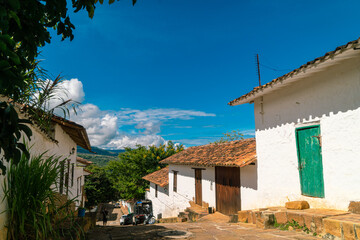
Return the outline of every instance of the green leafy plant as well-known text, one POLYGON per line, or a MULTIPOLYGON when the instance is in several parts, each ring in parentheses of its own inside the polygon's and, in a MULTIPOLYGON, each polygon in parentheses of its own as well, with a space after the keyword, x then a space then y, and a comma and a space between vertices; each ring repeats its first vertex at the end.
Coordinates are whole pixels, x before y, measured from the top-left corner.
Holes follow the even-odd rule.
POLYGON ((46 153, 43 154, 29 158, 28 155, 22 154, 20 161, 17 165, 11 163, 6 177, 4 181, 4 196, 3 201, 6 201, 7 205, 6 213, 8 218, 7 229, 8 227, 8 240, 15 240, 34 239, 38 240, 43 239, 59 239, 64 236, 69 236, 81 234, 81 230, 78 225, 74 222, 74 215, 70 210, 70 206, 75 200, 60 201, 59 195, 55 193, 60 171, 59 158, 52 156, 46 157, 46 153))
POLYGON ((289 229, 291 226, 294 229, 300 229, 306 233, 308 234, 310 233, 310 229, 304 225, 300 225, 297 221, 293 220, 289 221, 288 222, 284 224, 279 224, 275 219, 274 227, 284 231, 290 230, 289 229))
POLYGON ((31 137, 32 133, 30 129, 26 124, 31 122, 29 120, 19 119, 18 115, 13 105, 5 102, 0 102, 0 151, 4 152, 0 159, 0 169, 2 170, 2 174, 6 174, 5 159, 8 161, 12 159, 14 164, 19 163, 21 156, 21 152, 29 157, 29 153, 26 148, 24 144, 20 142, 21 132, 24 132, 26 137, 31 137))
MULTIPOLYGON (((18 144, 19 137, 23 132, 29 139, 31 136, 31 131, 24 131, 21 126, 23 122, 13 120, 16 119, 5 113, 10 109, 14 109, 12 103, 18 103, 30 105, 28 101, 23 100, 32 95, 38 86, 34 85, 36 81, 38 72, 38 61, 36 60, 39 55, 39 48, 40 48, 51 42, 51 29, 56 30, 57 35, 61 35, 62 40, 74 38, 73 31, 75 28, 70 19, 68 12, 69 6, 76 12, 85 9, 89 17, 93 19, 96 3, 103 4, 103 0, 35 0, 9 0, 7 1, 0 1, 0 97, 6 96, 11 99, 11 103, 6 100, 0 100, 0 140, 0 152, 4 152, 6 162, 14 158, 14 165, 19 159, 19 152, 24 151, 22 146, 18 144)), ((45 121, 49 119, 48 115, 42 113, 37 115, 39 109, 31 109, 29 113, 33 113, 33 118, 39 122, 43 122, 45 116, 45 121)), ((0 160, 0 168, 4 175, 6 170, 3 157, 0 160)), ((108 3, 111 4, 116 0, 109 0, 108 3)), ((132 0, 133 6, 137 0, 132 0)), ((17 115, 16 111, 11 110, 17 115)))
POLYGON ((233 130, 225 133, 223 133, 223 137, 220 138, 220 139, 213 142, 211 143, 213 144, 217 144, 224 143, 237 140, 242 140, 243 138, 244 140, 243 135, 240 131, 241 130, 233 130))
POLYGON ((115 161, 110 161, 107 166, 107 173, 114 186, 119 192, 122 199, 130 200, 135 199, 143 199, 147 188, 148 188, 148 182, 141 177, 165 167, 165 165, 160 163, 160 161, 183 150, 184 149, 183 145, 176 145, 171 141, 164 145, 147 147, 138 145, 136 149, 126 148, 124 153, 119 154, 119 159, 115 161))
POLYGON ((93 174, 91 174, 85 177, 85 182, 84 189, 86 193, 87 199, 86 203, 86 207, 90 207, 98 205, 99 203, 103 203, 113 201, 117 201, 119 198, 119 192, 114 188, 112 183, 109 178, 104 167, 100 167, 96 165, 91 165, 86 168, 93 174))

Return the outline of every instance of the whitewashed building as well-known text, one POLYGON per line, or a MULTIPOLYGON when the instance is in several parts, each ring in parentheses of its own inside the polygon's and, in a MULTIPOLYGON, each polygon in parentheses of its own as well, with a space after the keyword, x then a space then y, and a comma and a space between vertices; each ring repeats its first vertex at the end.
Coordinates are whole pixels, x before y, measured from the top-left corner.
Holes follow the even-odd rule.
POLYGON ((211 207, 225 214, 233 214, 242 209, 247 208, 250 203, 247 199, 252 199, 257 190, 255 139, 246 139, 244 140, 218 144, 210 144, 202 146, 191 147, 167 158, 161 162, 169 164, 168 168, 153 173, 143 178, 150 181, 150 190, 147 195, 147 198, 153 201, 155 217, 160 213, 165 217, 176 217, 178 213, 183 211, 193 203, 203 207, 211 207), (163 181, 163 185, 161 186, 157 177, 163 175, 166 170, 168 174, 167 182, 163 181))
MULTIPOLYGON (((30 155, 32 156, 41 154, 46 152, 45 157, 54 155, 59 157, 62 162, 62 169, 60 177, 61 181, 58 191, 69 199, 77 198, 76 207, 80 205, 81 201, 81 195, 78 195, 78 192, 76 179, 85 174, 83 171, 77 171, 76 163, 77 146, 80 146, 90 151, 91 147, 89 141, 86 131, 84 127, 73 122, 60 117, 54 116, 52 119, 52 130, 50 133, 46 133, 37 126, 35 125, 28 125, 32 131, 31 141, 27 143, 30 148, 30 155)), ((4 212, 6 208, 6 201, 0 202, 0 239, 6 235, 6 230, 5 226, 6 222, 6 213, 4 212)), ((0 177, 0 197, 2 200, 4 195, 2 188, 4 177, 2 174, 0 177)))
MULTIPOLYGON (((76 183, 76 206, 80 206, 84 208, 86 200, 86 195, 84 189, 85 180, 85 176, 92 174, 91 172, 84 168, 92 164, 92 162, 87 160, 80 157, 76 157, 76 161, 74 177, 72 183, 73 187, 76 183)), ((75 191, 74 194, 75 196, 75 191)))
POLYGON ((152 200, 153 209, 153 213, 156 218, 160 218, 164 217, 165 218, 174 216, 172 209, 173 208, 171 199, 169 196, 169 167, 165 167, 142 178, 150 182, 150 186, 146 193, 146 199, 152 200))
POLYGON ((331 208, 343 210, 347 210, 349 202, 353 200, 360 200, 360 192, 359 187, 360 175, 360 61, 359 40, 355 40, 337 48, 321 57, 307 63, 287 74, 259 87, 230 102, 229 105, 233 106, 247 103, 254 104, 256 139, 258 190, 257 197, 253 199, 248 207, 253 208, 283 205, 288 200, 307 200, 313 208, 331 208))

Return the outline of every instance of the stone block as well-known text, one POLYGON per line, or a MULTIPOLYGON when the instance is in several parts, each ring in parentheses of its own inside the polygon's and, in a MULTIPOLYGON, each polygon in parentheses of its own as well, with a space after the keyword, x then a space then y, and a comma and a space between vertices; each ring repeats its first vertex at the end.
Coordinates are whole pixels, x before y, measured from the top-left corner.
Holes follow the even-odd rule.
POLYGON ((264 220, 264 229, 268 229, 273 227, 275 222, 275 217, 273 213, 272 212, 262 213, 262 217, 264 220))
POLYGON ((355 227, 353 223, 349 222, 342 222, 342 224, 343 236, 345 240, 356 240, 357 238, 355 236, 355 227))
POLYGON ((255 213, 254 211, 255 217, 255 222, 257 223, 255 223, 257 228, 264 228, 264 220, 262 216, 262 212, 258 211, 256 211, 255 213))
POLYGON ((232 215, 230 215, 229 222, 233 223, 237 223, 239 220, 238 219, 238 215, 236 214, 232 215))
POLYGON ((323 231, 323 219, 325 219, 321 216, 314 215, 313 222, 315 226, 315 231, 317 234, 321 234, 323 231))
POLYGON ((249 222, 253 222, 251 223, 256 224, 256 217, 255 212, 251 212, 249 216, 249 222))
POLYGON ((286 224, 288 222, 287 217, 287 213, 283 211, 279 211, 281 212, 276 212, 274 213, 275 217, 277 223, 282 224, 286 224))
POLYGON ((202 207, 207 208, 209 207, 209 203, 203 201, 202 203, 202 207))
POLYGON ((310 208, 310 206, 308 202, 306 201, 289 201, 291 202, 287 202, 286 201, 285 206, 287 209, 300 210, 306 209, 310 208))
POLYGON ((304 214, 302 215, 304 220, 304 224, 307 228, 311 229, 314 217, 313 215, 309 214, 304 214))
POLYGON ((287 218, 289 222, 292 222, 293 220, 297 222, 300 226, 304 226, 304 219, 302 215, 294 212, 287 212, 287 218))
POLYGON ((324 231, 326 234, 330 234, 339 238, 343 237, 342 236, 341 230, 341 226, 340 221, 334 220, 335 219, 325 218, 323 221, 324 231))
POLYGON ((267 229, 273 227, 275 221, 275 217, 273 213, 271 212, 265 212, 257 211, 255 212, 256 220, 256 227, 258 228, 267 229))
POLYGON ((247 223, 251 222, 249 220, 251 219, 249 219, 250 217, 249 216, 251 212, 251 211, 246 210, 244 211, 239 211, 238 214, 238 221, 240 222, 247 223))
POLYGON ((357 235, 359 239, 360 235, 360 224, 354 224, 354 226, 356 233, 356 237, 357 235))
POLYGON ((349 212, 355 213, 356 214, 360 214, 360 201, 351 201, 348 208, 349 212))

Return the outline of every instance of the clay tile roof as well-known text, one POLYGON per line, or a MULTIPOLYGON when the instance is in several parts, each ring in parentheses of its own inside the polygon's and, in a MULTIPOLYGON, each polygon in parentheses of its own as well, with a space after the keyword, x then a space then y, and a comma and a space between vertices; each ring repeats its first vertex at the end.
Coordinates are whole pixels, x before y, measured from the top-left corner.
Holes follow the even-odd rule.
POLYGON ((77 145, 82 147, 83 148, 88 150, 91 151, 91 147, 86 130, 83 126, 78 124, 74 122, 55 115, 52 117, 52 121, 60 125, 65 132, 72 138, 77 145))
POLYGON ((335 54, 341 53, 349 49, 357 49, 356 47, 360 42, 360 37, 359 39, 352 41, 351 41, 344 45, 338 47, 332 51, 328 52, 324 55, 306 63, 302 65, 298 68, 288 73, 269 82, 261 86, 257 87, 256 87, 251 91, 229 102, 228 105, 232 106, 237 105, 243 103, 247 100, 246 99, 254 96, 259 93, 260 93, 265 89, 271 87, 273 87, 277 82, 281 82, 294 76, 306 69, 311 67, 317 64, 318 63, 323 62, 327 60, 332 58, 335 54))
POLYGON ((93 162, 87 160, 83 158, 77 156, 76 159, 76 161, 83 164, 88 165, 92 164, 93 162))
POLYGON ((142 178, 148 181, 156 184, 162 187, 164 187, 167 185, 168 185, 169 180, 168 175, 169 171, 169 167, 166 167, 159 170, 149 174, 142 178))
POLYGON ((249 138, 251 139, 247 139, 223 143, 215 144, 211 144, 200 146, 192 147, 188 148, 161 161, 161 163, 182 165, 205 166, 219 166, 238 167, 242 167, 256 161, 256 143, 254 138, 249 138))

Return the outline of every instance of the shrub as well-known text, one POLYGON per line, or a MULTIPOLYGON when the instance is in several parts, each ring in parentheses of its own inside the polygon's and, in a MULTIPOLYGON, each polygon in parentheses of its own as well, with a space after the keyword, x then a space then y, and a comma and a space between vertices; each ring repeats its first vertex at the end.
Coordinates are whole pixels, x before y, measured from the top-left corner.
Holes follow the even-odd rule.
POLYGON ((24 154, 21 157, 20 161, 17 165, 11 164, 7 175, 4 182, 4 200, 7 204, 7 208, 6 212, 8 217, 8 240, 39 239, 59 239, 65 235, 68 237, 70 231, 79 234, 79 230, 74 222, 74 215, 69 209, 70 204, 75 200, 69 200, 59 206, 58 194, 55 193, 60 174, 60 169, 59 158, 54 156, 45 157, 45 153, 31 158, 24 154), (66 222, 66 227, 63 226, 66 222))

